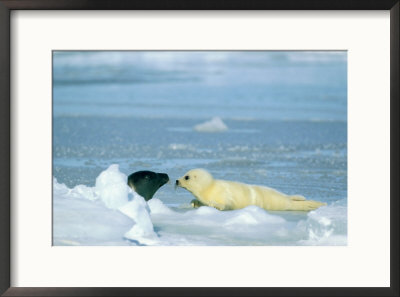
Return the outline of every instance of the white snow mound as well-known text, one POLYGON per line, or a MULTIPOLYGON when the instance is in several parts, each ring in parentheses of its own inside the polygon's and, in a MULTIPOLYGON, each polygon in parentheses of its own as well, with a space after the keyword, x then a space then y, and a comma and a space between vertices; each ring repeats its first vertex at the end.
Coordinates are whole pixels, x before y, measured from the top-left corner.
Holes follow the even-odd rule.
POLYGON ((217 132, 223 132, 228 130, 228 128, 225 123, 224 123, 220 117, 214 117, 210 120, 205 122, 194 126, 194 130, 195 130, 198 132, 214 133, 217 132))

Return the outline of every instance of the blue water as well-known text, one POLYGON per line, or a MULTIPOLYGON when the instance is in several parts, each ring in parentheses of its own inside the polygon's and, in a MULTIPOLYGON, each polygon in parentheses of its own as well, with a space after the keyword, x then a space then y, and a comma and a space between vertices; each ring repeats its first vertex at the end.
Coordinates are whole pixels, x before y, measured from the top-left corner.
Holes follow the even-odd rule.
MULTIPOLYGON (((206 168, 217 178, 269 186, 288 194, 300 194, 310 199, 331 203, 347 201, 347 53, 343 52, 139 52, 54 52, 53 61, 53 174, 59 183, 64 183, 71 188, 77 185, 94 186, 96 177, 111 164, 119 164, 121 172, 128 174, 141 169, 167 173, 173 181, 189 170, 198 167, 206 168), (214 117, 219 117, 228 127, 228 131, 209 133, 196 131, 193 127, 214 117)), ((171 185, 165 185, 155 195, 167 205, 175 207, 190 201, 194 197, 182 189, 175 191, 171 185)))

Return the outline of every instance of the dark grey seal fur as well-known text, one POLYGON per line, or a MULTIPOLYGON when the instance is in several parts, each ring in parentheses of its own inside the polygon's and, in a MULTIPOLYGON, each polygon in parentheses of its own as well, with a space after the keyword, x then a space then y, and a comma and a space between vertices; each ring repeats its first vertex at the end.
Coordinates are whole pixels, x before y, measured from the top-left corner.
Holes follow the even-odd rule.
POLYGON ((169 176, 164 173, 158 173, 150 171, 138 171, 128 176, 128 185, 137 193, 141 196, 147 201, 151 199, 159 188, 169 181, 169 176))

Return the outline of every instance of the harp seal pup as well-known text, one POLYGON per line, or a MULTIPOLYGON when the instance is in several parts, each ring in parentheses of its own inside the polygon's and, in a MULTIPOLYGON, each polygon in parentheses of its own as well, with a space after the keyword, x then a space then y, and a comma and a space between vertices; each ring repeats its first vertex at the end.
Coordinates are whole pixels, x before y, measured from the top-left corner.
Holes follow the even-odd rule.
POLYGON ((250 205, 255 205, 267 210, 282 211, 292 210, 295 211, 310 211, 327 204, 318 201, 306 200, 304 196, 296 195, 290 196, 268 187, 264 186, 252 185, 231 181, 220 180, 214 179, 210 173, 203 169, 194 169, 189 171, 175 182, 175 187, 181 187, 192 193, 200 203, 194 203, 192 200, 192 205, 197 206, 206 205, 222 210, 231 210, 240 209, 250 205))
POLYGON ((151 199, 159 188, 165 184, 169 181, 169 176, 164 173, 158 173, 150 171, 138 171, 128 176, 127 182, 129 187, 130 187, 147 201, 151 199))

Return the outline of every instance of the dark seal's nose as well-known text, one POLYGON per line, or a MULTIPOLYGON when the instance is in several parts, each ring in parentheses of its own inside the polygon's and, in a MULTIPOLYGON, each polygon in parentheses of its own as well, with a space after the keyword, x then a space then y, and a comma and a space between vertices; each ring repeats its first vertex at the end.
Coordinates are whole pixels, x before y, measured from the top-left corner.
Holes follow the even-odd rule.
POLYGON ((169 176, 168 175, 164 173, 160 173, 160 175, 162 178, 163 182, 167 183, 169 180, 169 176))
POLYGON ((176 181, 175 185, 178 186, 179 184, 179 180, 176 180, 176 181))

